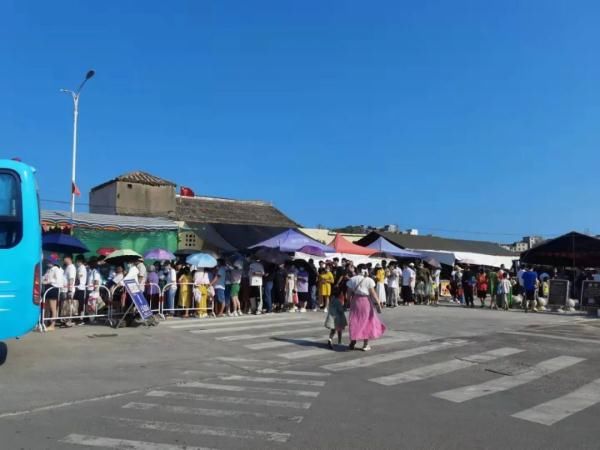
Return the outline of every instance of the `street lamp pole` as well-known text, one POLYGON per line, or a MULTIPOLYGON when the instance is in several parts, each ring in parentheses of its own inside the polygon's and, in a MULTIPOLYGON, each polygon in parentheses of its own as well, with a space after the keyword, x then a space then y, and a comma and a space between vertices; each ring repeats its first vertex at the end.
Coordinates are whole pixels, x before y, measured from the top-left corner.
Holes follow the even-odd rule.
POLYGON ((72 166, 71 189, 71 201, 70 205, 71 209, 71 219, 72 221, 75 210, 75 197, 76 175, 77 140, 77 132, 79 108, 79 100, 81 91, 88 80, 92 78, 95 74, 95 70, 89 70, 84 79, 76 91, 61 89, 61 92, 67 93, 72 96, 74 108, 73 111, 73 132, 72 155, 72 166))

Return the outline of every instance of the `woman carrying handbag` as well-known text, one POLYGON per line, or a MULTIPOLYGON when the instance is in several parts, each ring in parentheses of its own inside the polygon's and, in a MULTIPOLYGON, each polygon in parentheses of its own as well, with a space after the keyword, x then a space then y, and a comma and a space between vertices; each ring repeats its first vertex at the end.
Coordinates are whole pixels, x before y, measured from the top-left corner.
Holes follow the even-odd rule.
POLYGON ((385 325, 381 322, 377 314, 381 312, 381 308, 377 294, 375 290, 376 285, 373 279, 369 278, 366 269, 363 264, 358 267, 358 275, 354 276, 347 282, 348 292, 351 299, 350 304, 350 317, 349 324, 351 341, 349 347, 350 350, 354 350, 357 340, 363 340, 363 346, 360 350, 367 351, 371 350, 369 344, 369 340, 380 338, 384 333, 386 329, 385 325))

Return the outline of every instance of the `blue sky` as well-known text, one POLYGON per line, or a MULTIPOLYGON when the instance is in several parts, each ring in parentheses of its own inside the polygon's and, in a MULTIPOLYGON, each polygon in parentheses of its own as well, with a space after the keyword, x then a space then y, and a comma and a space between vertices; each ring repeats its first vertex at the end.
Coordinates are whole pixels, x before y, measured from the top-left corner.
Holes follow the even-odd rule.
POLYGON ((89 67, 98 71, 81 96, 78 183, 83 193, 79 210, 85 210, 89 188, 126 171, 144 170, 193 188, 199 194, 271 201, 303 225, 396 224, 446 236, 511 241, 525 234, 553 235, 574 229, 599 233, 600 101, 600 3, 592 1, 301 1, 152 1, 54 2, 7 0, 0 7, 0 156, 19 156, 38 168, 44 208, 67 209, 68 205, 49 201, 69 201, 72 103, 58 88, 75 88, 89 67))

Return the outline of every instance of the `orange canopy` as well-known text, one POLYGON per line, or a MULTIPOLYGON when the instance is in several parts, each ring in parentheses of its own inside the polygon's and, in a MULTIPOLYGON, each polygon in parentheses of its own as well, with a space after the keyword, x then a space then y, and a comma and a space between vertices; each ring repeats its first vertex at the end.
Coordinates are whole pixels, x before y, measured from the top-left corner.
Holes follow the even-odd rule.
POLYGON ((371 249, 357 245, 351 242, 342 236, 338 233, 329 245, 335 249, 337 253, 343 253, 359 255, 371 255, 377 252, 377 250, 371 249))

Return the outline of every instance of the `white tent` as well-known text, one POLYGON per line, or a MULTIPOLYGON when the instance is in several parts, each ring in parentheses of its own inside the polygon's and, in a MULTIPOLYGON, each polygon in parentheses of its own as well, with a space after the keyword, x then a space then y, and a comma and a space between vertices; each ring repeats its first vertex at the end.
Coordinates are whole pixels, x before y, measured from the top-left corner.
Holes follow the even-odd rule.
POLYGON ((440 251, 432 250, 410 249, 431 257, 443 264, 452 265, 462 262, 469 264, 487 266, 499 268, 502 264, 507 268, 512 268, 513 260, 518 258, 507 256, 500 256, 477 253, 453 251, 440 251))

